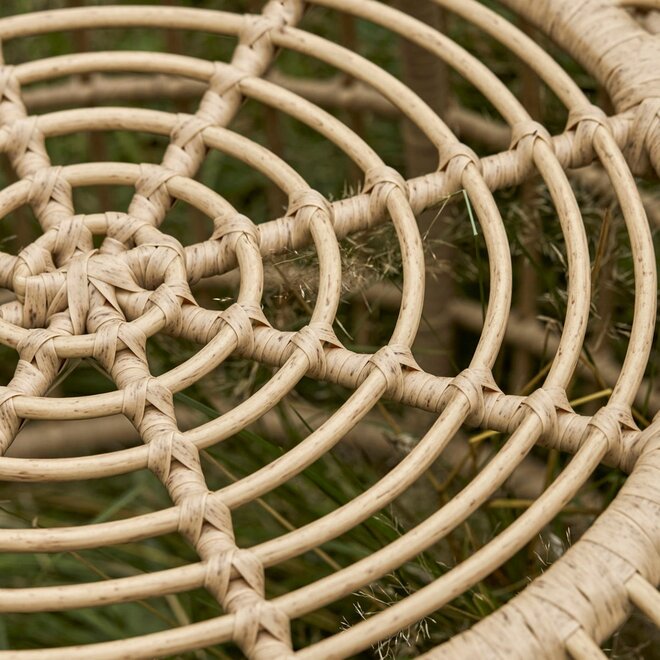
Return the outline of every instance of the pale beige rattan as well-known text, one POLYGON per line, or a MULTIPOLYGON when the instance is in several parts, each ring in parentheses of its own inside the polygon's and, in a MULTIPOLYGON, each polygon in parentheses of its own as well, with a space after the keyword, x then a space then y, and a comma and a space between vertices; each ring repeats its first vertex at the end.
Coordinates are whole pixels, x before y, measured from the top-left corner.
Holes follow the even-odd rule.
POLYGON ((568 109, 566 131, 552 137, 487 66, 436 30, 404 12, 374 0, 268 0, 258 16, 161 6, 87 7, 13 16, 0 20, 1 42, 47 32, 120 26, 211 31, 239 39, 230 62, 211 62, 174 54, 147 52, 88 52, 0 67, 0 149, 9 157, 19 180, 0 192, 0 215, 31 204, 44 232, 17 256, 0 253, 0 285, 17 295, 1 308, 0 341, 21 355, 14 379, 0 390, 0 448, 5 454, 23 419, 68 420, 124 414, 145 441, 141 447, 75 458, 0 458, 1 479, 28 482, 94 479, 150 468, 172 496, 172 508, 128 519, 76 527, 0 530, 0 550, 15 552, 56 552, 108 546, 178 531, 197 549, 199 563, 160 572, 88 584, 0 590, 0 612, 39 612, 132 601, 205 586, 224 608, 223 616, 159 633, 76 648, 0 652, 0 658, 151 658, 233 640, 249 658, 347 658, 442 607, 503 564, 554 518, 602 462, 630 473, 613 503, 560 559, 503 607, 428 655, 451 658, 604 657, 598 645, 620 626, 635 605, 660 625, 660 416, 641 432, 630 415, 649 359, 656 319, 656 263, 648 220, 633 175, 652 178, 660 172, 660 44, 621 5, 660 9, 655 1, 625 3, 612 0, 504 0, 504 4, 548 34, 606 88, 615 110, 608 114, 590 102, 561 66, 516 26, 474 0, 433 0, 492 36, 535 71, 568 109), (490 374, 506 331, 512 292, 510 245, 492 192, 521 183, 538 172, 548 187, 564 237, 568 274, 567 311, 553 361, 541 387, 526 397, 504 394, 490 374), (339 442, 383 397, 438 414, 436 422, 409 454, 372 487, 346 505, 305 526, 251 548, 236 547, 230 513, 295 476, 339 442), (289 622, 388 573, 443 538, 483 504, 517 468, 536 443, 575 455, 560 475, 521 517, 469 558, 421 590, 363 622, 304 649, 291 649, 289 622), (421 371, 411 352, 422 314, 425 268, 416 215, 461 188, 467 192, 488 248, 490 291, 480 339, 469 367, 455 378, 421 371), (635 283, 634 320, 626 356, 608 402, 591 417, 573 412, 565 394, 578 364, 590 310, 590 262, 584 223, 565 170, 600 161, 623 213, 633 254, 635 283), (302 588, 267 601, 263 570, 328 542, 385 507, 425 473, 463 424, 510 433, 508 441, 465 489, 418 526, 375 553, 302 588), (488 99, 509 127, 490 124, 454 108, 447 122, 488 134, 495 147, 510 135, 510 147, 481 159, 410 88, 358 54, 296 27, 307 4, 319 5, 376 23, 416 44, 456 71, 488 99), (404 281, 398 320, 388 344, 373 355, 344 349, 333 330, 342 278, 338 238, 385 222, 393 222, 402 255, 404 281), (355 392, 323 425, 279 459, 218 492, 209 492, 200 465, 199 450, 225 440, 271 410, 305 375, 349 387, 355 392), (308 124, 351 158, 364 175, 363 190, 348 199, 329 202, 274 153, 226 128, 248 97, 308 124), (234 354, 281 368, 262 389, 220 418, 184 432, 177 427, 172 398, 234 354), (314 103, 402 113, 422 131, 438 151, 437 169, 406 181, 348 127, 314 103), (263 257, 312 243, 318 256, 319 291, 309 323, 296 333, 277 331, 262 313, 263 257), (288 196, 288 210, 280 218, 258 225, 194 178, 209 149, 224 151, 260 171, 288 196), (76 132, 122 129, 171 137, 161 164, 96 163, 51 167, 44 139, 76 132), (110 393, 61 399, 45 396, 65 358, 92 357, 111 375, 118 389, 110 393), (179 95, 206 87, 195 115, 116 107, 88 107, 34 115, 26 108, 123 96, 179 95), (357 81, 347 88, 268 73, 277 49, 289 49, 321 60, 357 81), (176 198, 198 208, 212 220, 213 232, 207 241, 185 247, 158 228, 176 198), (75 214, 71 188, 98 184, 135 186, 128 213, 75 214), (159 332, 185 338, 204 346, 191 359, 157 378, 151 375, 145 352, 147 339, 159 332), (197 306, 189 285, 239 267, 240 291, 237 302, 221 313, 197 306), (57 83, 21 93, 24 85, 84 73, 87 81, 57 83), (102 72, 150 74, 155 79, 103 78, 102 72), (104 236, 99 250, 93 250, 93 235, 104 236))

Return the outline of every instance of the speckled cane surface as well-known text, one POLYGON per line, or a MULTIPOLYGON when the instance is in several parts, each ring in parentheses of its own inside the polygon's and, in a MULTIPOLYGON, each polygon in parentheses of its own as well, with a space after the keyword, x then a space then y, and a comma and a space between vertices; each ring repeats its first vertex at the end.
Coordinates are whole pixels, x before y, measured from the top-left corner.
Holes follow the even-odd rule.
MULTIPOLYGON (((30 204, 42 228, 42 235, 16 255, 0 253, 0 284, 17 297, 0 308, 0 341, 20 354, 14 378, 0 389, 0 454, 10 446, 23 419, 70 420, 124 414, 144 440, 140 447, 77 458, 0 458, 0 478, 23 482, 90 480, 147 468, 163 482, 173 502, 169 509, 125 519, 75 527, 0 530, 0 551, 53 552, 104 547, 178 531, 195 547, 199 562, 157 573, 85 584, 0 590, 0 611, 38 612, 124 602, 204 587, 218 600, 224 615, 166 631, 84 647, 0 652, 0 658, 153 658, 233 640, 248 658, 347 658, 445 605, 502 565, 555 517, 601 463, 622 468, 630 476, 610 506, 558 561, 501 608, 428 654, 440 658, 603 658, 599 645, 623 623, 634 606, 660 624, 660 416, 641 432, 630 415, 649 359, 656 316, 656 264, 649 223, 634 176, 653 180, 660 172, 660 40, 638 23, 624 5, 660 10, 658 1, 570 0, 505 0, 503 4, 552 38, 606 88, 614 111, 595 106, 558 64, 515 25, 473 0, 434 0, 447 11, 461 15, 529 65, 564 104, 569 116, 565 131, 552 136, 488 67, 452 40, 400 10, 374 0, 269 0, 255 16, 168 6, 83 7, 0 19, 2 43, 40 33, 109 27, 202 30, 238 38, 231 61, 215 62, 159 52, 82 53, 0 66, 0 150, 7 155, 19 180, 0 192, 0 215, 30 204), (528 397, 502 392, 491 372, 503 341, 513 292, 510 246, 492 192, 521 183, 537 172, 545 180, 564 236, 568 302, 559 342, 544 380, 528 397), (300 528, 252 547, 236 546, 231 512, 280 486, 332 448, 383 398, 438 414, 435 424, 402 461, 353 501, 300 528), (480 339, 468 368, 454 377, 423 372, 411 351, 422 313, 425 264, 416 215, 461 188, 467 192, 487 245, 491 287, 480 339), (537 443, 573 455, 563 471, 523 514, 470 557, 422 589, 360 623, 303 649, 291 648, 290 622, 387 574, 455 529, 499 488, 537 443), (590 309, 590 261, 582 216, 565 171, 600 161, 622 210, 634 260, 634 318, 625 358, 606 404, 590 417, 574 412, 565 396, 580 357, 590 309), (396 541, 328 576, 270 600, 265 598, 265 570, 334 539, 386 506, 423 475, 463 424, 511 434, 499 452, 458 495, 396 541), (487 98, 511 130, 509 147, 483 158, 461 143, 439 116, 402 82, 356 53, 296 27, 307 5, 319 5, 370 21, 410 40, 459 73, 487 98), (338 239, 382 222, 394 224, 404 265, 400 313, 389 342, 372 355, 346 350, 333 330, 343 280, 338 239), (304 376, 340 384, 354 392, 327 422, 275 461, 218 492, 208 490, 198 452, 229 437, 270 411, 304 376), (274 153, 227 128, 248 98, 306 123, 342 150, 364 173, 361 192, 331 203, 274 153), (325 100, 401 112, 438 148, 437 168, 407 181, 344 123, 321 108, 325 100), (232 354, 280 368, 267 384, 227 414, 185 432, 177 426, 172 397, 213 370, 232 354), (261 310, 264 256, 308 245, 316 248, 319 288, 308 323, 295 334, 274 328, 261 310), (194 178, 210 149, 225 152, 263 173, 288 196, 285 215, 258 225, 194 178), (101 72, 154 75, 153 96, 169 86, 206 89, 195 115, 136 108, 86 107, 86 100, 120 94, 149 97, 149 80, 92 78, 54 85, 52 93, 74 100, 76 109, 29 115, 22 88, 58 77, 101 72), (52 166, 45 138, 78 132, 121 130, 170 136, 161 163, 86 163, 52 166), (279 50, 292 50, 321 60, 362 83, 335 95, 331 83, 287 84, 268 72, 279 50), (61 399, 45 396, 66 358, 92 358, 112 377, 117 389, 108 393, 61 399), (207 240, 185 247, 159 228, 175 199, 197 207, 213 221, 207 240), (146 340, 159 333, 185 338, 201 346, 195 356, 156 378, 146 360, 146 340), (92 185, 134 186, 128 212, 76 213, 71 189, 92 185), (190 285, 237 268, 241 276, 238 300, 223 312, 198 307, 190 285)), ((48 100, 48 87, 30 88, 35 107, 48 100)), ((650 398, 655 413, 660 395, 655 389, 650 398)))

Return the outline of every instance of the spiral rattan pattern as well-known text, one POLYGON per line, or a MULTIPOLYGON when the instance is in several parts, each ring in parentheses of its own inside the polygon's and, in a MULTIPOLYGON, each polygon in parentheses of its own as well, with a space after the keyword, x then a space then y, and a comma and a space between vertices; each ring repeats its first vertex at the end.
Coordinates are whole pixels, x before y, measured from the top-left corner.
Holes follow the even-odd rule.
MULTIPOLYGON (((16 300, 0 307, 0 340, 21 356, 13 380, 0 389, 0 455, 8 450, 23 419, 70 420, 123 414, 133 423, 145 444, 135 448, 77 458, 0 458, 2 480, 30 482, 95 479, 148 468, 162 481, 172 500, 171 508, 127 519, 75 527, 0 530, 2 552, 55 552, 103 547, 178 532, 194 546, 200 562, 158 573, 78 585, 0 590, 0 612, 38 612, 124 602, 205 587, 222 606, 223 616, 162 632, 83 647, 0 652, 0 658, 152 658, 233 640, 249 658, 348 658, 443 606, 501 566, 554 518, 602 462, 630 473, 615 500, 563 557, 500 609, 430 653, 429 658, 603 658, 598 645, 618 628, 635 605, 660 625, 660 416, 641 432, 630 414, 649 360, 656 320, 656 263, 647 216, 633 175, 652 179, 660 173, 660 44, 615 0, 504 0, 504 4, 553 38, 605 87, 615 107, 611 114, 592 104, 559 64, 513 24, 474 0, 433 0, 492 36, 535 71, 567 108, 566 131, 552 136, 488 67, 452 40, 403 12, 375 0, 269 0, 255 16, 168 6, 81 7, 0 19, 1 42, 49 32, 114 27, 201 30, 238 38, 231 61, 211 62, 181 55, 141 51, 79 53, 0 67, 0 150, 9 158, 19 180, 0 192, 0 216, 30 204, 44 233, 16 256, 0 252, 0 286, 15 292, 16 300), (513 284, 509 241, 492 192, 524 182, 536 172, 546 183, 564 236, 568 302, 561 337, 543 384, 527 397, 502 393, 491 373, 507 327, 513 284), (346 505, 302 527, 250 548, 236 546, 231 511, 286 483, 338 443, 383 398, 438 414, 436 422, 418 444, 377 483, 346 505), (496 491, 537 443, 574 455, 560 475, 520 517, 469 558, 426 587, 362 622, 304 649, 291 648, 290 621, 350 593, 408 561, 457 527, 496 491), (461 188, 470 198, 488 249, 490 287, 481 336, 469 367, 456 377, 431 375, 418 366, 411 351, 421 320, 425 276, 424 251, 415 216, 461 188), (590 311, 590 261, 583 219, 565 171, 600 160, 622 211, 633 253, 635 285, 634 318, 626 356, 608 401, 592 417, 574 413, 565 396, 579 360, 590 311), (266 599, 264 570, 331 541, 389 504, 424 474, 463 424, 510 434, 502 449, 456 497, 394 542, 331 575, 273 599, 266 599), (406 38, 444 62, 483 94, 510 128, 510 147, 481 159, 409 87, 360 55, 297 27, 306 5, 319 5, 370 21, 406 38), (343 281, 338 239, 386 221, 394 224, 402 257, 403 287, 399 317, 388 343, 372 355, 346 350, 333 329, 343 281), (282 84, 267 72, 280 48, 319 59, 358 81, 344 103, 370 103, 408 117, 438 150, 437 169, 407 181, 346 125, 310 100, 324 89, 282 84), (208 491, 198 452, 235 434, 276 406, 304 376, 340 384, 354 392, 324 424, 276 461, 216 492, 208 491), (306 123, 345 153, 363 173, 363 189, 350 198, 329 202, 276 154, 227 128, 248 98, 306 123), (153 95, 164 89, 163 79, 206 89, 195 115, 103 106, 29 115, 21 88, 58 77, 107 73, 154 75, 153 95), (258 392, 221 417, 185 432, 177 426, 172 397, 213 370, 232 354, 280 368, 258 392), (319 291, 308 323, 295 334, 273 328, 261 309, 265 256, 313 244, 318 260, 319 291), (260 171, 288 196, 284 216, 258 225, 194 178, 209 150, 221 150, 260 171), (92 163, 52 166, 45 138, 83 131, 139 131, 170 137, 161 163, 92 163), (67 358, 93 358, 112 378, 117 388, 110 393, 57 399, 45 395, 67 358), (213 222, 208 240, 185 247, 159 228, 175 199, 197 207, 213 222), (130 185, 136 190, 126 213, 76 214, 71 190, 90 185, 130 185), (155 378, 146 359, 146 341, 159 332, 201 344, 193 358, 155 378), (236 303, 221 312, 197 306, 190 285, 238 267, 241 288, 236 303)), ((132 86, 147 98, 149 81, 99 77, 76 82, 62 93, 76 101, 112 95, 111 85, 132 86)), ((634 4, 660 9, 654 1, 634 4)))

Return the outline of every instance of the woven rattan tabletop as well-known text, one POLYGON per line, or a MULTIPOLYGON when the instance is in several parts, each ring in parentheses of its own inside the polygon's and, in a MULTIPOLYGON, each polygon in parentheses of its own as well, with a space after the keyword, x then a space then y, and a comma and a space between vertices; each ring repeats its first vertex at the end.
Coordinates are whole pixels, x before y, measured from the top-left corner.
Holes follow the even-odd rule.
POLYGON ((137 601, 203 588, 218 602, 217 617, 85 646, 0 651, 0 658, 145 658, 171 656, 232 641, 249 658, 352 658, 442 608, 495 572, 538 536, 603 464, 628 474, 613 500, 564 554, 502 606, 429 652, 429 658, 604 658, 600 647, 636 608, 660 625, 660 390, 648 381, 656 319, 656 258, 652 237, 660 217, 652 187, 660 171, 660 40, 653 30, 660 12, 658 1, 502 0, 503 14, 473 0, 381 3, 375 0, 267 0, 249 13, 155 5, 89 6, 10 15, 0 19, 0 40, 5 48, 39 34, 80 34, 108 28, 202 32, 236 41, 230 59, 216 62, 171 52, 88 49, 0 66, 0 147, 16 175, 0 193, 0 213, 4 218, 29 205, 40 225, 40 236, 14 253, 0 251, 0 286, 11 293, 0 309, 0 342, 20 356, 13 378, 0 388, 0 477, 7 482, 90 482, 148 469, 161 481, 172 503, 169 508, 88 524, 46 527, 6 526, 0 529, 0 549, 7 553, 58 553, 136 543, 177 532, 194 548, 198 560, 172 568, 93 582, 0 588, 0 611, 29 615, 137 601), (433 424, 402 458, 348 502, 300 526, 246 548, 236 541, 232 513, 292 481, 349 435, 384 400, 435 415, 433 424), (531 337, 509 312, 518 295, 511 245, 497 195, 535 178, 543 182, 561 239, 566 311, 541 378, 524 394, 502 391, 493 371, 504 341, 527 345, 531 337), (437 544, 487 504, 539 445, 567 458, 561 471, 520 515, 462 561, 415 592, 342 631, 340 622, 302 648, 292 646, 291 623, 378 580, 437 544), (487 303, 475 320, 479 336, 466 369, 429 369, 412 347, 423 327, 428 232, 419 230, 425 212, 461 190, 487 252, 487 303), (599 384, 610 391, 586 414, 572 408, 567 392, 584 362, 595 265, 572 173, 598 162, 600 175, 581 184, 607 190, 624 219, 634 279, 633 317, 623 357, 599 384), (324 547, 375 515, 422 480, 462 427, 504 434, 505 440, 463 489, 391 542, 293 590, 272 592, 278 566, 324 547), (391 225, 403 275, 394 330, 376 351, 348 349, 336 322, 343 291, 342 239, 391 225), (346 400, 312 432, 262 467, 217 490, 209 488, 199 454, 264 419, 305 377, 347 388, 346 400), (361 188, 341 199, 327 199, 283 154, 234 128, 247 100, 304 124, 345 155, 359 174, 361 188), (65 424, 117 415, 130 419, 143 442, 127 448, 62 457, 12 455, 12 444, 25 419, 65 424), (440 7, 444 16, 458 16, 532 70, 565 111, 565 129, 550 131, 490 65, 427 20, 440 7), (184 429, 175 411, 174 397, 236 357, 277 368, 267 383, 214 419, 184 429), (302 328, 281 331, 261 307, 273 255, 310 250, 317 290, 302 328), (287 200, 281 215, 259 223, 197 177, 208 155, 219 151, 261 173, 287 200), (169 140, 161 161, 53 163, 45 140, 76 133, 145 132, 169 140), (405 38, 408 57, 398 77, 353 49, 304 28, 305 12, 321 8, 386 29, 389 39, 405 38), (408 118, 408 129, 427 146, 412 154, 417 170, 407 179, 362 137, 350 117, 365 112, 408 118), (423 92, 436 71, 448 71, 486 98, 499 122, 455 108, 439 111, 423 92), (91 360, 114 382, 110 391, 57 397, 51 390, 66 363, 91 360), (75 209, 74 192, 89 186, 133 188, 126 212, 105 208, 84 215, 75 209), (163 224, 175 201, 195 208, 208 219, 206 235, 184 246, 163 224), (188 359, 156 375, 147 356, 148 341, 163 336, 185 339, 197 347, 188 359), (552 40, 599 83, 608 102, 596 102, 549 52, 527 33, 532 29, 552 40), (324 80, 287 77, 273 61, 284 52, 295 52, 337 71, 324 80), (233 276, 239 291, 225 310, 202 305, 195 286, 233 276), (195 112, 167 112, 145 102, 158 96, 183 97, 202 94, 195 112), (473 130, 493 151, 479 155, 457 137, 473 130), (642 400, 649 410, 646 421, 632 415, 642 400))

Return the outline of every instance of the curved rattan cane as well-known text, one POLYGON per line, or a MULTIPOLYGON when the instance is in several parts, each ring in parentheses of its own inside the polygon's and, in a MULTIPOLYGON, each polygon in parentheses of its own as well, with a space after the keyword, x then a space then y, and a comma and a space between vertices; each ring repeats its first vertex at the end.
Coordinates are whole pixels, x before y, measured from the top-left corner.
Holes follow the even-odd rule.
POLYGON ((630 473, 615 500, 565 555, 503 607, 428 655, 451 658, 602 657, 598 645, 623 623, 633 604, 660 624, 660 418, 641 432, 630 416, 650 355, 656 317, 656 263, 649 225, 633 175, 653 177, 660 173, 660 42, 642 29, 621 4, 660 9, 656 2, 617 3, 613 0, 505 0, 505 4, 551 37, 604 85, 615 107, 610 115, 591 103, 555 60, 510 22, 473 0, 433 0, 492 36, 534 70, 567 108, 566 131, 552 137, 487 66, 447 37, 409 15, 374 0, 316 0, 312 2, 383 26, 442 60, 486 97, 509 127, 487 137, 496 144, 510 133, 510 147, 479 159, 411 89, 355 52, 295 27, 305 11, 301 0, 269 0, 258 15, 158 6, 89 7, 14 16, 0 20, 2 42, 47 32, 107 27, 182 28, 238 37, 231 62, 212 62, 179 55, 150 52, 79 53, 0 67, 0 150, 8 156, 19 180, 0 192, 0 217, 31 204, 44 233, 16 256, 0 252, 0 286, 15 292, 16 300, 0 307, 0 340, 21 356, 13 380, 0 389, 0 454, 9 448, 23 419, 74 420, 122 413, 134 424, 145 444, 135 448, 75 458, 0 458, 1 479, 28 482, 94 479, 149 468, 164 483, 173 503, 169 509, 125 519, 77 527, 0 530, 0 550, 16 552, 56 552, 109 546, 177 531, 195 547, 200 562, 161 572, 88 584, 0 590, 0 612, 35 612, 120 603, 205 587, 223 607, 223 616, 165 631, 86 647, 0 652, 0 658, 151 658, 233 640, 249 658, 347 658, 442 607, 502 565, 553 519, 602 462, 630 473), (492 192, 521 183, 536 172, 546 182, 564 238, 569 298, 560 340, 542 386, 526 397, 502 393, 491 374, 507 325, 512 292, 510 245, 492 192), (437 413, 437 421, 404 459, 356 499, 301 528, 247 549, 236 546, 231 512, 292 479, 337 444, 383 398, 437 413), (435 376, 420 369, 410 352, 422 315, 425 267, 416 215, 461 188, 468 194, 487 244, 491 287, 481 337, 468 368, 456 377, 435 376), (304 649, 291 649, 289 621, 346 595, 403 564, 458 527, 512 475, 536 443, 574 455, 560 475, 523 515, 469 558, 422 589, 355 626, 304 649), (627 353, 607 404, 590 417, 574 413, 565 396, 582 351, 590 307, 590 262, 584 223, 565 170, 600 161, 623 213, 633 255, 635 286, 634 317, 627 353), (266 600, 263 571, 340 536, 394 500, 425 473, 463 424, 511 434, 499 452, 459 494, 413 529, 375 553, 295 591, 266 600), (333 331, 342 278, 338 238, 383 222, 393 222, 402 256, 403 286, 399 316, 388 344, 372 355, 344 349, 333 331), (200 465, 199 450, 222 442, 267 413, 305 376, 340 384, 354 392, 325 423, 282 457, 215 493, 208 490, 200 465), (227 128, 246 97, 298 119, 339 147, 363 173, 364 189, 350 198, 330 203, 276 154, 227 128), (401 112, 423 132, 438 152, 437 170, 406 181, 354 132, 319 105, 343 104, 401 112), (264 387, 221 417, 183 433, 178 427, 171 398, 213 370, 232 354, 280 368, 264 387), (313 244, 318 258, 319 291, 308 323, 296 333, 277 331, 261 311, 264 256, 313 244), (288 209, 282 217, 257 225, 194 177, 209 150, 219 150, 260 171, 288 196, 288 209), (134 130, 170 137, 162 164, 92 163, 53 167, 44 140, 78 131, 134 130), (119 93, 140 98, 206 89, 195 115, 116 107, 89 107, 28 115, 21 88, 58 77, 107 72, 149 74, 155 78, 93 77, 25 92, 31 107, 67 100, 79 105, 119 93), (95 359, 115 381, 116 391, 68 399, 45 396, 66 358, 95 359), (329 84, 266 76, 277 48, 292 50, 327 63, 357 82, 340 94, 329 84), (75 214, 71 189, 91 185, 130 185, 136 190, 127 213, 75 214), (158 229, 175 199, 195 206, 212 221, 208 240, 186 247, 158 229), (156 378, 151 374, 145 353, 147 339, 161 332, 202 345, 194 357, 156 378), (189 286, 238 267, 241 288, 235 304, 220 313, 199 307, 189 286))

